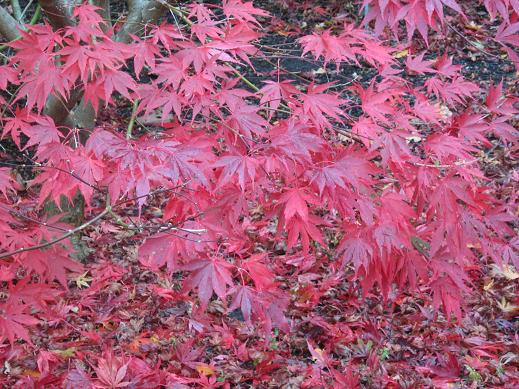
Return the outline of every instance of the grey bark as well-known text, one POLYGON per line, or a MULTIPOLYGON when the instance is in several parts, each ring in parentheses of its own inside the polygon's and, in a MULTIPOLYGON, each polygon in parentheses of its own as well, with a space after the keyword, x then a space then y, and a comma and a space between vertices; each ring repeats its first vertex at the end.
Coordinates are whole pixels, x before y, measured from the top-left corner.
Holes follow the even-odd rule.
MULTIPOLYGON (((128 43, 132 40, 130 34, 137 35, 144 31, 145 24, 156 24, 165 11, 165 7, 157 1, 153 0, 128 0, 129 9, 129 13, 126 21, 122 27, 115 36, 113 40, 120 42, 128 43)), ((86 104, 82 101, 69 117, 69 121, 74 122, 79 128, 92 128, 95 124, 95 114, 91 104, 86 104)))
POLYGON ((115 36, 115 40, 119 42, 129 43, 131 40, 130 34, 137 35, 144 31, 145 24, 156 24, 166 9, 160 2, 153 0, 128 0, 129 12, 125 23, 115 36))
POLYGON ((5 38, 6 41, 12 41, 17 39, 21 36, 18 29, 22 27, 21 26, 12 15, 8 12, 4 8, 0 6, 0 35, 5 38))

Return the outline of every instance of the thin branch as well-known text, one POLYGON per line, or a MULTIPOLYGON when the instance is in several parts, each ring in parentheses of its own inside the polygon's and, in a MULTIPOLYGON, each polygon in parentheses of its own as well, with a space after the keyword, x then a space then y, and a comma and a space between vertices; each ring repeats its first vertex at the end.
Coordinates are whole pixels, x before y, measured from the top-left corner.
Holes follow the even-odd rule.
POLYGON ((446 22, 447 26, 454 32, 464 40, 480 52, 488 56, 492 57, 501 61, 504 59, 483 49, 478 45, 467 37, 462 33, 452 26, 450 23, 446 22))
POLYGON ((108 204, 104 210, 99 214, 93 218, 79 226, 69 231, 65 234, 55 239, 48 242, 25 248, 21 248, 7 253, 0 254, 0 259, 7 258, 12 256, 18 254, 29 251, 46 248, 62 241, 68 238, 84 229, 93 224, 100 219, 110 212, 111 206, 108 204))
POLYGON ((99 192, 103 193, 103 190, 93 184, 90 183, 78 176, 72 171, 68 171, 64 169, 58 167, 40 164, 38 163, 34 164, 16 163, 4 161, 0 161, 0 166, 3 165, 14 167, 20 167, 24 168, 27 167, 39 169, 43 169, 47 168, 54 169, 67 174, 78 180, 84 184, 99 192))
POLYGON ((138 99, 135 99, 132 109, 131 116, 127 129, 126 135, 126 139, 131 139, 132 137, 132 132, 135 124, 136 118, 136 112, 138 107, 139 101, 138 99))

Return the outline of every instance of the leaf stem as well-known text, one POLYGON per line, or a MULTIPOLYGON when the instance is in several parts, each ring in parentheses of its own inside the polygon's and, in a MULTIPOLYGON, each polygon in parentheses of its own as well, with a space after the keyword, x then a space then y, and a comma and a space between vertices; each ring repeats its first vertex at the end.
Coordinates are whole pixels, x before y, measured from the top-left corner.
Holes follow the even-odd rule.
POLYGON ((130 121, 129 121, 126 133, 126 139, 128 139, 128 140, 132 138, 132 132, 135 124, 136 118, 136 113, 139 102, 139 100, 135 99, 133 103, 132 111, 130 121))
POLYGON ((232 69, 237 76, 246 84, 255 91, 258 92, 260 89, 243 75, 238 69, 234 68, 231 64, 227 63, 227 66, 232 69))
POLYGON ((35 10, 35 12, 32 17, 29 23, 31 25, 32 25, 36 24, 41 16, 41 6, 38 4, 35 10))

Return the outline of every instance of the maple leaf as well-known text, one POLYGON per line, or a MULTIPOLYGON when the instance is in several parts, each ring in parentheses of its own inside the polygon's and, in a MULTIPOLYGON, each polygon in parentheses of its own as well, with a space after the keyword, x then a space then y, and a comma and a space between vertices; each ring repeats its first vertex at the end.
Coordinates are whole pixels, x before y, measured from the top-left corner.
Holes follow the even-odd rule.
POLYGON ((16 338, 20 338, 31 344, 29 333, 26 327, 38 325, 40 322, 35 318, 25 313, 28 307, 26 304, 8 303, 1 305, 0 322, 0 337, 8 339, 11 345, 14 345, 16 338))
POLYGON ((255 298, 254 292, 252 288, 248 286, 244 285, 233 286, 230 290, 229 288, 229 293, 233 298, 229 308, 230 311, 240 308, 242 314, 245 321, 250 323, 251 319, 252 310, 253 302, 255 298))
POLYGON ((320 201, 313 195, 305 192, 300 188, 293 188, 289 189, 283 193, 279 200, 281 204, 285 204, 284 211, 284 217, 286 221, 290 221, 296 214, 304 221, 308 221, 309 217, 308 207, 307 204, 318 205, 320 201))
POLYGON ((298 40, 303 47, 302 57, 303 56, 310 51, 317 60, 322 56, 324 59, 324 65, 331 61, 335 61, 338 63, 345 60, 356 61, 355 52, 345 41, 343 37, 332 35, 331 30, 326 30, 321 33, 314 33, 311 35, 304 36, 298 40))
POLYGON ((47 98, 52 94, 67 101, 71 86, 68 80, 63 74, 60 68, 56 66, 53 60, 49 59, 39 63, 37 69, 30 74, 24 75, 22 84, 17 93, 15 102, 25 97, 27 106, 30 110, 35 106, 41 112, 45 105, 47 98))
POLYGON ((433 93, 440 99, 441 99, 450 105, 463 104, 467 98, 471 97, 473 93, 478 92, 480 88, 475 84, 460 77, 456 77, 449 81, 443 81, 438 78, 434 77, 427 80, 425 83, 428 93, 433 93))
POLYGON ((218 22, 210 20, 205 20, 194 23, 190 26, 191 31, 191 35, 196 35, 200 42, 203 44, 206 42, 207 37, 212 38, 210 39, 215 39, 219 38, 223 31, 218 27, 218 22))
POLYGON ((311 160, 311 155, 320 151, 324 145, 322 138, 308 131, 310 129, 303 124, 294 121, 286 122, 281 123, 277 126, 271 129, 270 133, 271 143, 270 147, 272 152, 275 156, 280 155, 285 157, 282 162, 286 163, 285 159, 289 159, 304 163, 311 160))
MULTIPOLYGON (((267 80, 263 82, 265 84, 257 93, 261 94, 260 104, 268 104, 272 111, 276 111, 279 107, 282 99, 288 100, 291 96, 300 94, 299 92, 292 83, 292 80, 275 81, 267 80)), ((274 112, 269 112, 270 117, 274 112)))
POLYGON ((177 89, 186 75, 186 66, 182 64, 182 61, 176 56, 168 56, 168 57, 161 59, 159 63, 153 68, 153 73, 158 76, 157 81, 159 83, 164 83, 170 85, 175 89, 177 89))
POLYGON ((255 16, 269 16, 268 12, 254 7, 252 1, 248 2, 243 2, 240 0, 224 0, 222 7, 225 14, 227 18, 233 17, 240 21, 245 22, 249 22, 259 24, 259 22, 255 18, 255 16))
POLYGON ((252 133, 260 135, 265 134, 265 129, 268 125, 268 122, 258 114, 258 108, 250 104, 242 103, 235 106, 230 107, 231 114, 228 118, 228 126, 237 130, 249 139, 252 139, 252 133))
POLYGON ((232 274, 229 270, 233 268, 231 264, 220 258, 214 257, 207 259, 201 259, 192 261, 180 268, 183 270, 192 272, 188 278, 184 281, 184 290, 188 291, 198 287, 198 294, 201 304, 202 309, 206 308, 213 293, 223 300, 227 294, 226 287, 234 285, 232 278, 232 274))
POLYGON ((376 120, 386 121, 385 115, 390 115, 394 113, 395 109, 388 100, 393 95, 389 90, 377 91, 373 82, 365 89, 359 85, 355 85, 351 88, 358 93, 362 103, 362 109, 364 113, 376 120))
POLYGON ((352 150, 348 150, 343 157, 330 165, 307 172, 307 174, 311 181, 317 183, 321 197, 325 187, 333 194, 337 187, 345 189, 348 183, 358 190, 372 182, 370 175, 376 174, 376 169, 367 160, 363 154, 356 152, 352 150))
POLYGON ((4 90, 6 89, 8 84, 17 84, 18 76, 19 73, 15 69, 11 67, 6 65, 2 65, 1 67, 0 65, 0 90, 4 90))
POLYGON ((186 250, 185 240, 180 237, 163 233, 147 238, 139 248, 138 255, 139 260, 143 265, 154 269, 158 269, 166 264, 169 272, 177 271, 178 265, 178 260, 186 250))
POLYGON ((448 320, 452 317, 452 313, 460 322, 462 317, 461 308, 461 304, 462 299, 458 285, 448 276, 443 276, 430 283, 433 293, 433 306, 437 309, 443 304, 448 320))
POLYGON ((175 354, 176 360, 185 365, 194 369, 197 367, 198 361, 202 355, 205 350, 201 347, 194 347, 195 339, 191 338, 186 341, 180 344, 175 347, 175 354))
POLYGON ((39 283, 30 283, 30 276, 17 281, 16 285, 10 285, 8 302, 15 304, 18 304, 21 300, 23 303, 38 309, 45 310, 52 303, 63 293, 51 285, 39 283))
POLYGON ((99 359, 95 370, 99 383, 97 386, 101 388, 120 388, 129 386, 132 382, 124 380, 127 374, 129 362, 123 363, 121 359, 114 356, 110 353, 104 353, 104 357, 99 359))
POLYGON ((489 123, 489 129, 500 138, 504 141, 512 143, 516 142, 519 132, 516 127, 512 126, 511 124, 507 123, 508 117, 500 117, 502 118, 497 118, 489 123))
POLYGON ((341 243, 338 249, 340 251, 344 251, 341 267, 345 267, 348 262, 352 261, 357 272, 358 272, 361 266, 368 270, 370 258, 373 256, 373 249, 363 238, 358 237, 354 238, 344 239, 341 243))
POLYGON ((274 283, 274 275, 270 269, 264 264, 261 261, 265 259, 267 255, 261 254, 255 254, 242 263, 242 267, 247 271, 250 277, 253 281, 258 291, 269 289, 274 283))
POLYGON ((70 370, 65 376, 63 384, 65 389, 74 389, 80 387, 86 389, 90 389, 94 387, 90 377, 81 367, 77 367, 70 370))
POLYGON ((452 58, 447 55, 447 53, 445 53, 437 58, 435 65, 438 73, 447 77, 454 77, 458 76, 462 66, 460 65, 452 65, 452 58))
POLYGON ((52 246, 46 250, 34 250, 31 252, 27 252, 20 254, 19 260, 28 268, 43 276, 50 281, 56 280, 65 288, 67 288, 67 283, 66 270, 76 273, 83 271, 83 265, 68 258, 54 246, 52 246))
POLYGON ((190 12, 188 16, 190 18, 196 17, 198 21, 206 21, 211 20, 214 15, 214 13, 202 3, 192 3, 187 6, 190 10, 190 12))
POLYGON ((469 145, 464 143, 460 138, 455 137, 445 134, 433 134, 426 139, 424 147, 429 152, 437 156, 439 160, 447 160, 448 157, 456 157, 462 160, 469 160, 473 159, 470 153, 475 151, 475 149, 469 145))
POLYGON ((156 69, 156 62, 155 58, 159 55, 160 51, 157 46, 157 45, 148 40, 141 40, 135 37, 135 41, 132 46, 132 51, 134 54, 134 66, 135 74, 139 77, 142 70, 145 64, 152 69, 156 69))
POLYGON ((98 79, 98 84, 103 85, 104 95, 104 102, 111 102, 113 92, 116 91, 128 99, 131 99, 129 91, 130 89, 134 91, 136 88, 135 82, 131 76, 124 72, 116 70, 107 71, 103 74, 103 78, 98 79))
POLYGON ((494 39, 498 42, 502 44, 509 44, 516 47, 519 47, 519 37, 517 33, 519 32, 519 21, 508 25, 505 21, 498 27, 494 39))
POLYGON ((304 254, 309 253, 310 243, 310 238, 324 246, 325 244, 321 233, 316 226, 319 224, 326 224, 318 217, 313 215, 309 215, 306 221, 299 216, 291 218, 290 220, 285 223, 286 228, 288 232, 287 243, 287 250, 289 250, 296 245, 298 239, 300 236, 302 243, 302 249, 304 254))
POLYGON ((407 69, 411 71, 419 74, 430 73, 436 73, 436 71, 431 67, 434 62, 433 60, 422 60, 426 52, 422 52, 422 53, 414 57, 408 56, 406 60, 406 65, 407 69))
POLYGON ((320 128, 326 128, 331 126, 330 121, 323 115, 326 115, 340 122, 340 116, 343 112, 340 106, 347 102, 334 94, 328 93, 323 93, 334 84, 330 83, 318 85, 313 83, 308 86, 307 93, 301 96, 301 99, 303 103, 303 114, 311 120, 314 124, 320 128))
POLYGON ((480 115, 475 114, 471 114, 467 111, 455 119, 452 125, 458 129, 459 136, 463 137, 468 143, 475 144, 479 142, 486 146, 491 146, 491 143, 487 140, 485 136, 489 129, 488 124, 484 121, 484 117, 480 115))
POLYGON ((259 161, 251 157, 240 155, 235 156, 225 156, 220 158, 212 165, 215 167, 224 167, 219 178, 218 187, 220 188, 232 180, 234 175, 238 173, 238 182, 242 190, 245 191, 247 177, 254 185, 254 180, 256 176, 256 171, 259 166, 259 161))

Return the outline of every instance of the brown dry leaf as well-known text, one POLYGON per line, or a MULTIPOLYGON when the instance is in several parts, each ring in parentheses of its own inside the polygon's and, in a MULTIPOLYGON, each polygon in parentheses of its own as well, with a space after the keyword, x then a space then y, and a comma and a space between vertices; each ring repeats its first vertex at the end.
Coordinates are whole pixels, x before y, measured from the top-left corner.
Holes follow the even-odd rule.
POLYGON ((202 363, 201 363, 196 366, 196 369, 198 373, 203 375, 206 376, 214 375, 215 373, 215 372, 214 368, 209 365, 202 363))

